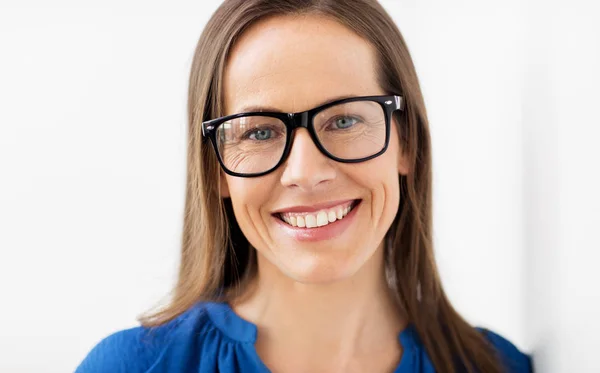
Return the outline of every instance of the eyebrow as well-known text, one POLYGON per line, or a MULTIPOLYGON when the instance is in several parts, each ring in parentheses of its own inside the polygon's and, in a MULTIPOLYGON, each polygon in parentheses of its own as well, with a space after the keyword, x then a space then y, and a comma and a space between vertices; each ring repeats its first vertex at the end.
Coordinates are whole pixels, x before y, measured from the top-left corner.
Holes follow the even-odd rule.
MULTIPOLYGON (((248 105, 250 106, 245 106, 240 109, 237 113, 260 112, 272 112, 283 113, 283 111, 275 107, 266 105, 248 105)), ((354 97, 359 97, 356 95, 351 94, 351 95, 336 96, 320 103, 314 107, 319 107, 342 99, 354 97)))

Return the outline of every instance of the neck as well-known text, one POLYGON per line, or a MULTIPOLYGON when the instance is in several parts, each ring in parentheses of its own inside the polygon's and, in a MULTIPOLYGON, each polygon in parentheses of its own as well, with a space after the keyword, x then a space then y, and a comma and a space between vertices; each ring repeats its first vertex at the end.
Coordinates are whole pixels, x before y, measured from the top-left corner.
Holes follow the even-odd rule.
POLYGON ((390 346, 399 353, 398 335, 407 324, 401 316, 385 277, 382 244, 367 262, 353 276, 335 282, 323 284, 306 284, 297 282, 285 275, 258 253, 258 275, 251 286, 252 292, 240 302, 234 302, 232 306, 239 315, 258 326, 258 336, 256 346, 264 360, 270 360, 269 356, 280 356, 291 355, 299 361, 310 361, 314 364, 322 356, 322 361, 335 361, 338 368, 362 355, 371 356, 390 353, 390 346))

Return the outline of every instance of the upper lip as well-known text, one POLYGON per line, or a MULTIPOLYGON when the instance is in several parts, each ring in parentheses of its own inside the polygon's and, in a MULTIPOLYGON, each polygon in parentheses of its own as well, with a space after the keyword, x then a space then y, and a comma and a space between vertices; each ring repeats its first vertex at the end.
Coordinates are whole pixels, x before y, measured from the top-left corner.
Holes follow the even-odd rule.
POLYGON ((344 200, 339 200, 310 205, 300 205, 287 207, 279 209, 273 212, 273 214, 290 212, 294 213, 295 212, 314 212, 350 202, 355 201, 355 199, 346 199, 344 200))

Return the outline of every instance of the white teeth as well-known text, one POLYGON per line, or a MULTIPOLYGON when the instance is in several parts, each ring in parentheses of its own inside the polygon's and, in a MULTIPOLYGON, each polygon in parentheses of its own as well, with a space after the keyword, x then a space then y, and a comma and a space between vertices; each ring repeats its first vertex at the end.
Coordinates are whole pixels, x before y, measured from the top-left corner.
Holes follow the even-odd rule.
POLYGON ((328 224, 329 223, 328 219, 328 215, 326 212, 322 211, 320 211, 317 215, 317 226, 323 226, 328 224))
POLYGON ((315 216, 310 214, 305 216, 306 227, 308 228, 312 228, 317 226, 317 220, 315 216))
POLYGON ((302 216, 298 216, 297 219, 297 226, 300 227, 305 227, 306 225, 305 226, 305 221, 303 217, 302 216))
POLYGON ((351 205, 344 207, 338 207, 326 210, 322 210, 316 213, 306 213, 293 215, 281 213, 280 216, 286 223, 294 227, 307 228, 321 227, 334 222, 343 218, 351 211, 351 205))

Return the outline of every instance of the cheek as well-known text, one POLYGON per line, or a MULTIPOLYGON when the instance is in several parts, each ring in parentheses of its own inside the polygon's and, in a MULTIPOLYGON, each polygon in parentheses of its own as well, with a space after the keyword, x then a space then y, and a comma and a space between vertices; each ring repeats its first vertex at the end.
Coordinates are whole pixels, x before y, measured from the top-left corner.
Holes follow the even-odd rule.
POLYGON ((371 213, 373 220, 373 224, 377 225, 377 230, 387 230, 395 217, 398 209, 400 199, 399 176, 398 170, 396 164, 397 159, 391 152, 387 152, 380 157, 374 159, 371 163, 367 162, 361 169, 360 175, 355 175, 355 179, 362 184, 365 189, 369 190, 371 199, 371 213))
POLYGON ((260 214, 266 214, 266 208, 273 197, 273 192, 274 188, 268 187, 269 181, 267 177, 255 178, 241 178, 231 177, 228 181, 228 185, 230 197, 236 219, 245 236, 252 242, 256 240, 256 237, 262 236, 266 230, 265 221, 264 223, 265 216, 260 214))
POLYGON ((260 187, 260 183, 255 182, 251 179, 246 180, 241 178, 232 182, 228 182, 231 201, 236 215, 257 210, 268 201, 268 193, 265 192, 266 189, 260 187))

